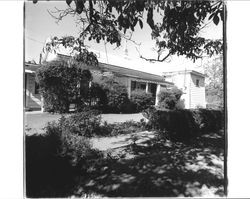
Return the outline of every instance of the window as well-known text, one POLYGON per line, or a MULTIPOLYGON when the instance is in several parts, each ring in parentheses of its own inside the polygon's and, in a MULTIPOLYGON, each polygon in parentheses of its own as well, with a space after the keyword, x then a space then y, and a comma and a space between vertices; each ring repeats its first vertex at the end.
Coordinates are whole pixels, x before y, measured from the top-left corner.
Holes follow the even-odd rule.
POLYGON ((146 90, 146 83, 140 83, 140 85, 139 89, 144 90, 146 90))
POLYGON ((131 81, 131 89, 132 91, 136 89, 136 82, 135 81, 131 81))
POLYGON ((199 79, 196 79, 196 86, 199 87, 199 79))
POLYGON ((35 94, 39 94, 39 85, 36 81, 35 84, 35 94))

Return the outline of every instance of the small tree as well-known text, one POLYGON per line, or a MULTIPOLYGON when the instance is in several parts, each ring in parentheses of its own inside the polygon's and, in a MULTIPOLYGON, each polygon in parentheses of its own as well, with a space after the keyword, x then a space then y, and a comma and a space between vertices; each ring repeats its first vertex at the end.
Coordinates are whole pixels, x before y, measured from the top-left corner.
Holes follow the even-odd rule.
POLYGON ((92 82, 92 84, 90 88, 90 106, 93 106, 97 108, 101 109, 105 106, 107 105, 108 101, 105 90, 104 89, 101 85, 96 82, 92 82))
POLYGON ((135 105, 135 111, 138 112, 139 112, 145 109, 150 107, 150 106, 154 104, 154 98, 151 93, 146 93, 145 91, 141 90, 137 89, 139 90, 135 90, 131 92, 131 99, 130 97, 131 102, 135 105))
POLYGON ((175 109, 179 109, 183 107, 179 106, 180 102, 180 99, 183 93, 181 90, 176 87, 174 87, 168 90, 161 91, 158 96, 159 100, 158 106, 161 108, 167 109, 171 109, 171 110, 175 109), (178 103, 178 107, 177 105, 178 103))
POLYGON ((224 94, 223 71, 223 57, 221 56, 217 58, 216 58, 211 61, 204 64, 205 73, 207 77, 206 80, 207 80, 206 83, 205 87, 206 91, 206 99, 209 107, 216 108, 222 108, 224 105, 224 94))
POLYGON ((44 98, 44 105, 45 111, 51 112, 55 112, 64 113, 69 111, 69 107, 70 103, 74 103, 79 106, 87 100, 88 94, 88 89, 84 89, 83 86, 84 85, 88 87, 88 82, 93 78, 89 70, 85 70, 79 67, 78 67, 76 63, 72 63, 70 67, 66 61, 53 61, 42 67, 37 71, 37 79, 40 86, 40 90, 44 98))
POLYGON ((99 99, 103 100, 99 103, 104 105, 103 107, 104 111, 109 112, 117 113, 118 112, 126 112, 126 108, 129 103, 128 93, 127 90, 126 86, 119 82, 114 76, 109 76, 111 77, 103 77, 99 84, 102 88, 105 94, 105 96, 103 96, 99 99))

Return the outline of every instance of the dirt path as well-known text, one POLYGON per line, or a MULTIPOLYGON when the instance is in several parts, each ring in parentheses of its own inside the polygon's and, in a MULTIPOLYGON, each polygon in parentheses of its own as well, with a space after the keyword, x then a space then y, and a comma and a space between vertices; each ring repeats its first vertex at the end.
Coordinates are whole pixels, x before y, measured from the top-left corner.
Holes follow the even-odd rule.
POLYGON ((101 151, 111 150, 112 149, 116 149, 120 147, 126 147, 134 143, 138 145, 142 144, 142 143, 150 140, 153 138, 155 138, 155 132, 151 131, 145 131, 141 132, 133 133, 126 135, 121 135, 114 137, 93 138, 92 137, 91 141, 93 145, 93 148, 95 148, 101 151))

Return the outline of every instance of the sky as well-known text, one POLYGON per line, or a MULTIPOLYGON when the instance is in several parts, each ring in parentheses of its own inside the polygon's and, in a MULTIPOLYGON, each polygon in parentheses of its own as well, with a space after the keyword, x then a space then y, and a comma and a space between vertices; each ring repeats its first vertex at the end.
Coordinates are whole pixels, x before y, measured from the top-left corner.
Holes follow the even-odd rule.
MULTIPOLYGON (((25 61, 29 61, 33 60, 39 63, 39 55, 41 52, 46 39, 51 36, 77 36, 80 30, 80 26, 75 23, 76 19, 70 16, 68 16, 58 23, 56 21, 48 12, 48 10, 52 11, 56 8, 61 9, 67 8, 65 1, 57 2, 46 1, 40 2, 34 4, 31 2, 25 2, 25 14, 24 18, 25 24, 25 61)), ((201 59, 194 63, 189 59, 182 57, 173 56, 169 62, 151 64, 144 62, 139 58, 139 54, 135 47, 134 43, 128 41, 127 43, 123 42, 119 48, 116 48, 116 45, 106 44, 106 52, 104 43, 102 40, 99 44, 93 41, 86 41, 85 43, 93 50, 107 53, 108 59, 109 62, 115 60, 115 56, 117 60, 114 64, 121 58, 120 62, 127 63, 126 60, 122 61, 125 55, 125 45, 129 53, 128 54, 127 59, 129 59, 133 66, 129 66, 137 69, 156 74, 160 74, 165 71, 166 68, 189 67, 196 67, 201 66, 201 59), (158 67, 151 67, 156 66, 158 67)), ((154 42, 151 38, 151 30, 147 23, 144 22, 143 30, 137 25, 133 34, 132 39, 138 43, 141 43, 140 48, 140 54, 145 57, 156 58, 156 53, 152 49, 154 46, 154 42)), ((214 39, 222 38, 222 22, 217 26, 212 23, 202 30, 201 34, 207 38, 214 39)))

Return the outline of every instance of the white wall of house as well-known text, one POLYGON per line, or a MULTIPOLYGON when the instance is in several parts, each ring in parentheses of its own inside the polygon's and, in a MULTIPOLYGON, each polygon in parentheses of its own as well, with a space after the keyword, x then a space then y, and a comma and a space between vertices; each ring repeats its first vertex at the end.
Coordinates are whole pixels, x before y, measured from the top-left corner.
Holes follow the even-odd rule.
POLYGON ((165 80, 173 83, 180 89, 181 89, 184 93, 180 99, 184 100, 185 108, 189 109, 192 108, 201 107, 205 108, 206 107, 205 96, 205 88, 204 84, 205 80, 204 76, 199 75, 193 73, 189 71, 183 71, 179 72, 175 72, 166 74, 166 76, 165 80), (196 82, 198 79, 199 83, 197 87, 196 82))
POLYGON ((170 81, 170 82, 174 83, 174 85, 183 91, 183 95, 181 96, 181 100, 184 100, 185 108, 190 108, 190 77, 190 73, 171 73, 173 74, 169 74, 165 79, 166 81, 170 81))
POLYGON ((191 97, 190 108, 194 108, 201 107, 205 108, 206 107, 205 94, 205 78, 191 73, 190 84, 190 93, 191 97))
POLYGON ((40 108, 41 108, 41 95, 39 93, 35 93, 35 74, 33 73, 26 73, 26 81, 25 98, 25 108, 35 109, 40 108))

